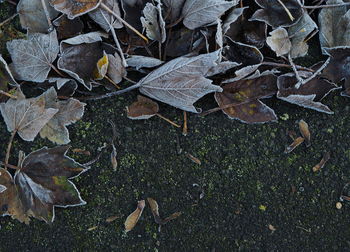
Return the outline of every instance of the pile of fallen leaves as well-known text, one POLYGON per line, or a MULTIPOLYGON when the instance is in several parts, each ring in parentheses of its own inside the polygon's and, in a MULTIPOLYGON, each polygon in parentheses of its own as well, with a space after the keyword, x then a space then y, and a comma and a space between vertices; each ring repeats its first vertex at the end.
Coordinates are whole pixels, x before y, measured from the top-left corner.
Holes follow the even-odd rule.
MULTIPOLYGON (((320 102, 331 91, 343 88, 342 94, 350 96, 350 3, 339 0, 317 1, 308 6, 301 0, 261 0, 249 1, 227 0, 20 0, 17 9, 22 28, 27 29, 27 38, 8 41, 7 48, 12 60, 9 64, 0 56, 0 110, 11 136, 6 151, 6 156, 0 171, 0 213, 28 223, 31 216, 51 223, 54 218, 54 206, 73 206, 85 203, 81 198, 77 189, 69 179, 85 171, 87 167, 78 163, 66 156, 70 139, 66 126, 82 118, 86 100, 107 99, 135 89, 147 97, 139 96, 137 101, 126 108, 130 119, 147 119, 156 115, 166 120, 176 127, 181 126, 159 114, 159 101, 188 112, 201 113, 193 104, 206 94, 213 93, 218 106, 202 114, 222 110, 229 118, 248 123, 263 123, 277 120, 276 113, 261 100, 275 96, 287 102, 329 114, 333 113, 328 106, 320 102), (20 152, 18 165, 8 164, 13 139, 17 133, 24 141, 33 141, 37 134, 61 146, 49 149, 45 147, 26 156, 20 152), (318 42, 324 60, 312 66, 301 66, 293 63, 297 59, 308 54, 309 40, 318 42), (46 90, 39 97, 27 98, 20 87, 29 83, 35 89, 46 90)), ((125 229, 131 229, 142 212, 146 202, 142 201, 128 223, 125 229)), ((157 223, 167 222, 159 217, 158 208, 153 201, 149 200, 157 223)), ((115 149, 113 143, 112 165, 116 168, 115 149)))

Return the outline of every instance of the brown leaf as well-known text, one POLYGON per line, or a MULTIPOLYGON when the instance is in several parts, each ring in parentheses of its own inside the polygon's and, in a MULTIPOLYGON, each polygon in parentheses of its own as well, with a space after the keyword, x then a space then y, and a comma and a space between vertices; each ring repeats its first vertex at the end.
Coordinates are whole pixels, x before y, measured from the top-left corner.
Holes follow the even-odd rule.
POLYGON ((126 220, 124 224, 125 228, 125 232, 128 232, 132 230, 136 225, 142 213, 145 206, 145 200, 140 200, 142 201, 138 201, 138 204, 136 210, 129 215, 126 220))
POLYGON ((299 137, 295 139, 291 145, 287 146, 284 152, 286 154, 291 152, 298 146, 304 142, 304 138, 303 137, 299 137))
POLYGON ((81 33, 84 27, 83 23, 79 17, 72 19, 74 20, 68 19, 66 15, 61 15, 61 16, 53 21, 53 25, 56 27, 58 39, 60 40, 69 38, 77 35, 81 33))
POLYGON ((305 140, 306 141, 306 145, 309 146, 311 145, 310 139, 311 141, 311 136, 308 125, 304 120, 300 120, 298 124, 299 124, 299 129, 301 134, 305 140))
POLYGON ((93 74, 93 78, 96 80, 101 80, 106 76, 109 64, 109 62, 107 54, 104 51, 103 53, 103 57, 98 60, 96 64, 96 67, 93 74))
POLYGON ((137 101, 133 103, 125 109, 127 109, 127 117, 131 119, 148 119, 152 117, 158 113, 159 109, 159 107, 157 103, 150 99, 140 95, 137 96, 137 101))
POLYGON ((330 158, 330 152, 325 152, 323 155, 323 157, 319 163, 312 168, 313 172, 317 172, 318 171, 322 168, 323 168, 326 163, 330 158))
POLYGON ((98 7, 102 0, 54 0, 50 0, 52 6, 57 10, 63 13, 67 14, 67 15, 69 19, 73 19, 84 14, 89 12, 97 8, 99 8, 98 7))
POLYGON ((151 208, 152 213, 154 217, 155 222, 160 225, 164 225, 165 224, 171 220, 175 219, 181 215, 181 212, 176 212, 172 214, 168 217, 162 220, 159 214, 159 209, 158 204, 155 200, 151 198, 147 198, 147 200, 151 208))

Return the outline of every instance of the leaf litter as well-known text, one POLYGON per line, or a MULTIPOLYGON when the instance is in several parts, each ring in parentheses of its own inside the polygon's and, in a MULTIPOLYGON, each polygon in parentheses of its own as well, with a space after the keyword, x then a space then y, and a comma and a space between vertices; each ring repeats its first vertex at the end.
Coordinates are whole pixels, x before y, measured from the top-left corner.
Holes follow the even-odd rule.
MULTIPOLYGON (((274 122, 278 118, 273 109, 274 104, 267 106, 263 101, 272 97, 306 108, 329 114, 334 112, 325 104, 321 103, 322 99, 335 90, 342 89, 342 95, 350 96, 350 47, 348 2, 340 0, 330 0, 323 6, 304 6, 304 1, 294 0, 279 0, 272 2, 265 0, 257 0, 249 2, 217 0, 114 1, 110 0, 37 0, 33 1, 21 0, 17 6, 22 27, 28 31, 26 39, 18 38, 8 42, 7 46, 11 59, 9 64, 1 57, 0 71, 1 113, 11 135, 0 176, 0 201, 6 204, 2 214, 8 214, 23 222, 28 222, 31 216, 51 223, 54 218, 54 206, 79 205, 83 203, 79 193, 69 179, 80 174, 85 168, 66 156, 68 148, 63 145, 49 149, 45 148, 32 152, 17 166, 8 163, 13 140, 17 133, 24 141, 33 141, 38 134, 57 144, 65 144, 70 142, 67 126, 81 119, 86 105, 82 101, 108 98, 138 89, 145 96, 128 107, 128 117, 134 119, 147 119, 159 114, 159 109, 164 103, 184 111, 183 131, 187 135, 187 112, 200 113, 201 109, 194 105, 198 100, 210 93, 220 106, 202 114, 222 111, 230 118, 246 123, 259 123, 274 122), (310 40, 319 43, 323 57, 322 62, 313 66, 297 66, 293 61, 308 54, 310 40), (41 96, 27 98, 19 87, 28 81, 33 82, 35 87, 46 90, 41 96), (50 166, 51 162, 41 163, 41 158, 69 163, 72 167, 67 170, 59 166, 50 166), (37 162, 42 166, 44 174, 37 174, 31 166, 37 162), (50 190, 57 190, 61 192, 54 200, 50 190), (33 202, 29 202, 25 195, 29 195, 27 191, 32 191, 33 202), (311 14, 313 7, 322 9, 317 15, 311 14), (72 189, 68 193, 61 189, 63 185, 72 189), (91 21, 96 23, 96 29, 91 29, 91 21)), ((290 152, 303 142, 310 146, 310 133, 305 122, 299 121, 302 137, 295 137, 285 152, 290 152)), ((128 218, 125 225, 129 232, 136 225, 146 201, 140 201, 136 210, 128 218)), ((115 146, 112 141, 111 161, 113 169, 117 167, 115 146)), ((328 159, 326 155, 316 167, 322 167, 328 159)), ((192 156, 194 162, 201 163, 192 156)))

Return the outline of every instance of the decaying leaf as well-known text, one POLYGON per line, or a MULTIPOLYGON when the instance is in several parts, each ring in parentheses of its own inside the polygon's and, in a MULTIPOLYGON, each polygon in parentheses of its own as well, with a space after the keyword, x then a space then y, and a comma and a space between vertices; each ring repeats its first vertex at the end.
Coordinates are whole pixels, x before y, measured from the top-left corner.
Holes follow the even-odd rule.
POLYGON ((125 232, 128 232, 132 230, 136 225, 142 213, 145 206, 145 200, 140 200, 142 201, 138 201, 138 204, 136 210, 129 215, 126 220, 124 224, 125 228, 125 232))
MULTIPOLYGON (((21 24, 24 29, 28 29, 32 33, 47 33, 50 27, 49 26, 46 15, 44 9, 42 5, 42 0, 21 0, 17 6, 17 11, 19 14, 21 24)), ((53 19, 58 16, 59 13, 49 4, 49 0, 44 0, 50 19, 53 19)))
POLYGON ((271 37, 267 37, 266 42, 276 54, 278 57, 283 55, 288 54, 291 49, 292 44, 289 38, 287 30, 281 27, 280 27, 270 32, 271 37))
POLYGON ((212 92, 221 92, 222 90, 219 86, 211 85, 212 81, 206 78, 205 77, 210 69, 216 65, 219 58, 219 51, 215 51, 215 52, 192 57, 183 56, 172 60, 155 70, 139 81, 137 85, 140 85, 140 92, 152 98, 187 111, 196 113, 200 112, 192 104, 205 95, 212 92))
POLYGON ((87 169, 67 156, 66 153, 69 148, 68 146, 62 146, 49 149, 45 147, 29 154, 22 162, 13 179, 9 173, 1 169, 0 182, 6 186, 7 190, 0 194, 1 209, 8 209, 0 214, 7 214, 21 221, 29 222, 29 217, 34 217, 38 219, 46 221, 48 223, 53 222, 55 216, 54 211, 54 206, 63 207, 82 205, 86 203, 81 199, 80 194, 75 186, 69 179, 79 175, 87 169))
MULTIPOLYGON (((317 111, 332 114, 334 113, 325 105, 320 102, 327 94, 334 90, 339 89, 336 85, 326 80, 317 77, 313 79, 308 82, 303 84, 298 88, 294 87, 297 82, 294 74, 288 73, 278 77, 277 84, 278 88, 277 97, 278 98, 297 105, 307 108, 313 109, 317 111)), ((310 73, 305 73, 307 76, 312 74, 310 73)))
POLYGON ((103 53, 103 57, 98 60, 96 64, 96 68, 95 68, 93 76, 95 80, 101 80, 106 76, 109 64, 108 56, 104 51, 103 53))
POLYGON ((257 10, 253 15, 250 20, 255 20, 262 21, 266 23, 274 28, 280 27, 286 27, 290 26, 294 24, 299 20, 303 13, 303 9, 299 0, 283 0, 279 1, 259 0, 254 0, 262 9, 257 10))
POLYGON ((183 24, 189 29, 193 30, 200 27, 213 23, 220 17, 229 9, 237 4, 239 0, 234 0, 229 2, 224 0, 186 0, 182 9, 183 24))
POLYGON ((284 152, 286 154, 290 153, 291 152, 297 147, 304 142, 304 138, 302 137, 297 137, 293 142, 291 145, 287 146, 284 152))
POLYGON ((62 144, 66 144, 70 142, 68 129, 65 127, 74 123, 82 118, 84 112, 84 108, 86 104, 79 101, 73 98, 70 98, 66 100, 58 101, 57 98, 57 94, 54 88, 50 88, 49 90, 45 92, 42 96, 45 100, 45 108, 52 108, 58 110, 58 111, 40 131, 40 136, 43 138, 47 138, 51 141, 55 143, 62 144))
POLYGON ((326 49, 326 47, 325 50, 330 57, 330 61, 326 68, 323 71, 323 75, 327 78, 333 82, 338 83, 339 83, 344 80, 345 91, 344 91, 343 95, 350 96, 350 63, 349 65, 350 59, 350 47, 337 47, 333 48, 326 49))
POLYGON ((157 4, 157 6, 156 6, 151 3, 147 3, 144 9, 143 8, 143 13, 144 17, 141 17, 141 22, 143 26, 146 30, 147 37, 153 40, 155 40, 161 43, 165 43, 166 36, 165 23, 163 19, 162 12, 161 4, 160 0, 156 0, 157 4))
POLYGON ((107 76, 115 83, 120 83, 127 74, 127 72, 124 66, 123 66, 121 57, 117 54, 119 53, 115 53, 114 55, 110 54, 108 54, 108 63, 109 61, 107 72, 107 76))
POLYGON ((72 20, 68 19, 66 15, 61 15, 61 16, 53 21, 53 24, 56 28, 58 40, 67 39, 71 37, 79 35, 82 31, 84 27, 84 25, 80 18, 78 17, 72 20))
POLYGON ((299 128, 301 135, 302 135, 306 142, 306 146, 310 146, 311 144, 311 136, 308 125, 304 120, 300 120, 298 124, 299 124, 299 128))
POLYGON ((22 92, 19 89, 16 94, 17 99, 10 99, 5 103, 0 103, 0 110, 6 124, 9 132, 17 132, 23 140, 29 141, 33 141, 36 136, 39 132, 51 119, 58 111, 58 109, 52 108, 46 108, 46 100, 42 97, 32 98, 26 99, 22 92))
POLYGON ((91 81, 93 78, 93 73, 96 67, 96 63, 103 57, 103 50, 101 46, 102 37, 104 34, 97 32, 92 32, 86 34, 77 36, 66 40, 63 40, 60 45, 60 52, 61 54, 57 64, 59 69, 64 71, 84 85, 87 89, 91 90, 92 86, 91 81))
POLYGON ((276 121, 277 117, 273 110, 260 101, 259 99, 269 97, 275 94, 277 90, 276 86, 277 78, 274 74, 262 74, 256 78, 248 78, 230 83, 223 86, 223 93, 215 93, 215 98, 218 104, 226 115, 231 119, 237 119, 246 123, 262 123, 272 121, 276 121))
POLYGON ((172 214, 168 217, 164 219, 161 218, 159 214, 159 209, 158 204, 155 200, 151 198, 147 198, 147 200, 151 208, 152 213, 154 217, 155 222, 160 225, 164 225, 165 224, 171 220, 172 220, 180 216, 181 214, 181 212, 176 212, 172 214))
MULTIPOLYGON (((105 10, 100 8, 98 8, 88 13, 89 16, 107 32, 109 32, 112 28, 119 29, 123 27, 123 24, 118 20, 111 14, 105 10)), ((104 0, 103 3, 110 9, 119 16, 121 16, 121 13, 118 1, 114 0, 104 0)))
POLYGON ((51 5, 57 10, 67 15, 69 19, 73 19, 77 17, 87 13, 97 8, 99 8, 98 7, 102 0, 50 0, 51 5))
POLYGON ((13 62, 10 66, 16 79, 37 82, 44 82, 46 79, 54 61, 58 55, 59 49, 56 31, 54 31, 48 34, 44 34, 36 33, 28 36, 28 40, 21 39, 17 40, 13 40, 7 43, 7 48, 10 53, 13 62))
POLYGON ((330 152, 325 152, 323 155, 323 156, 320 162, 312 168, 313 172, 316 172, 323 168, 326 163, 330 158, 330 152))
POLYGON ((127 114, 128 118, 133 119, 148 119, 154 116, 158 113, 159 109, 159 108, 158 104, 150 99, 140 95, 137 96, 137 101, 133 103, 125 109, 127 109, 127 114))
MULTIPOLYGON (((332 48, 338 46, 350 46, 350 11, 347 11, 347 6, 337 6, 339 7, 328 8, 324 8, 320 11, 318 19, 319 23, 320 30, 319 35, 320 44, 322 49, 327 48, 332 48)), ((342 4, 345 3, 341 0, 328 0, 326 4, 342 4)), ((323 49, 322 52, 326 53, 323 49)))

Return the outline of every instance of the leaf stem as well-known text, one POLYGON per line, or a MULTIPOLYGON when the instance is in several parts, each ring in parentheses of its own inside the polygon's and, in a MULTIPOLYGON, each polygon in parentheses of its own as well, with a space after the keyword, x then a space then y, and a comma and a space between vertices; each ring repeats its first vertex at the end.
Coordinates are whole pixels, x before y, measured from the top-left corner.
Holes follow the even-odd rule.
POLYGON ((185 111, 183 111, 183 115, 184 121, 182 134, 185 136, 187 136, 188 132, 187 117, 187 112, 185 111))
POLYGON ((284 9, 289 17, 291 21, 295 21, 293 20, 295 19, 289 10, 284 4, 281 0, 277 0, 284 9))
POLYGON ((138 88, 142 85, 139 84, 135 84, 127 88, 120 90, 108 93, 101 95, 92 96, 88 97, 83 97, 77 99, 81 100, 98 100, 111 97, 125 93, 138 88))
POLYGON ((5 155, 4 169, 7 170, 8 163, 10 155, 10 153, 12 145, 13 140, 15 135, 16 135, 17 131, 18 130, 14 130, 11 134, 7 147, 6 156, 5 155))
POLYGON ((64 74, 63 74, 52 64, 50 65, 53 70, 62 77, 64 78, 65 77, 64 74))
POLYGON ((132 26, 123 19, 118 15, 114 12, 107 6, 103 3, 101 3, 100 6, 105 10, 111 14, 121 22, 127 27, 137 34, 139 36, 144 40, 147 42, 148 42, 148 39, 138 31, 132 26))
MULTIPOLYGON (((288 64, 279 63, 271 62, 262 62, 261 65, 264 65, 277 67, 292 68, 292 66, 288 64)), ((304 67, 296 65, 296 67, 299 71, 300 70, 306 71, 313 72, 315 71, 309 68, 304 67)))
POLYGON ((13 99, 17 99, 18 97, 4 91, 0 90, 0 94, 7 96, 13 99))
POLYGON ((51 21, 50 15, 47 8, 45 1, 46 0, 41 0, 41 3, 46 17, 49 27, 48 31, 52 31, 53 29, 53 25, 51 21))
POLYGON ((166 121, 172 125, 178 128, 182 127, 179 125, 167 118, 158 113, 156 113, 157 116, 162 119, 166 121))

